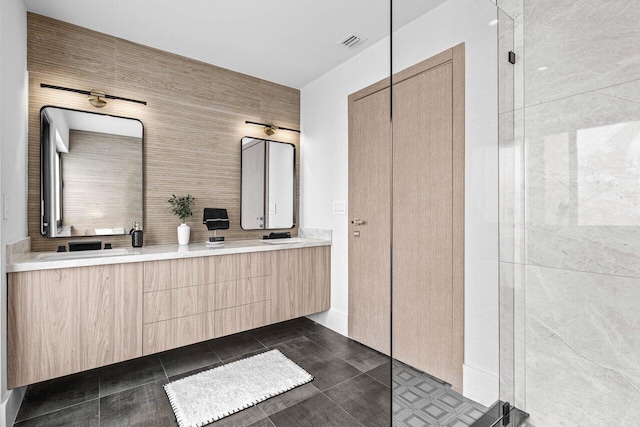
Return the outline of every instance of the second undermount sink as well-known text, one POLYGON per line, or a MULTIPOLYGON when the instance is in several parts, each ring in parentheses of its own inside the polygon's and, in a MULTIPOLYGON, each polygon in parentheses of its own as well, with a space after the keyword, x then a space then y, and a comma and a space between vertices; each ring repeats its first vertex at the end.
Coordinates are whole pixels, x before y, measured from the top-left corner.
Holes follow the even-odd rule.
POLYGON ((35 256, 35 259, 39 261, 58 261, 80 259, 126 255, 130 254, 129 250, 123 248, 118 249, 98 250, 52 253, 46 253, 35 256))
POLYGON ((264 243, 276 245, 283 244, 290 244, 303 243, 304 241, 303 239, 297 238, 283 238, 279 239, 266 239, 261 241, 264 243))

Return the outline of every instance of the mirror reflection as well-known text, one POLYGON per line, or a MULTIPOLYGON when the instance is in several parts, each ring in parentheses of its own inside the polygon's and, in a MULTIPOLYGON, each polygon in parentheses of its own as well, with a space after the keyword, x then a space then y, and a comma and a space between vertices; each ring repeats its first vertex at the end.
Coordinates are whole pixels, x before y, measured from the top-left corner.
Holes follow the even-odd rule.
POLYGON ((279 229, 292 228, 295 224, 294 214, 295 194, 295 148, 293 144, 248 137, 244 137, 241 142, 242 153, 241 158, 242 181, 241 188, 241 227, 246 230, 267 229, 279 229))
POLYGON ((143 222, 143 124, 138 120, 47 106, 41 110, 40 140, 41 144, 41 234, 46 237, 59 237, 127 234, 134 221, 143 222))

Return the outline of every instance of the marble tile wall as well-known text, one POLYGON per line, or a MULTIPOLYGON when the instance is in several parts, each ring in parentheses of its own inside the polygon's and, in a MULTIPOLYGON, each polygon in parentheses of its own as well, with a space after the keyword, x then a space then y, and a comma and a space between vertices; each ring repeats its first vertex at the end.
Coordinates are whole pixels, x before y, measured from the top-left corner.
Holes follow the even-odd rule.
POLYGON ((525 91, 526 105, 534 105, 631 81, 640 78, 640 57, 638 23, 640 11, 637 1, 631 0, 612 1, 594 0, 541 0, 524 2, 526 57, 525 67, 526 79, 525 91), (540 67, 547 67, 546 72, 538 72, 540 67))
POLYGON ((527 394, 526 409, 531 415, 531 423, 537 427, 560 425, 593 426, 610 425, 615 419, 615 425, 627 426, 638 425, 640 414, 640 371, 639 367, 640 343, 640 279, 526 265, 526 378, 527 394))
POLYGON ((519 62, 514 69, 514 114, 505 111, 501 121, 513 127, 501 135, 500 169, 501 219, 501 308, 513 310, 501 314, 505 337, 511 335, 512 348, 500 343, 507 363, 503 371, 514 379, 503 390, 521 408, 532 414, 529 423, 538 427, 562 425, 571 426, 640 425, 640 30, 640 9, 636 1, 568 0, 498 0, 498 6, 514 20, 514 43, 519 62))

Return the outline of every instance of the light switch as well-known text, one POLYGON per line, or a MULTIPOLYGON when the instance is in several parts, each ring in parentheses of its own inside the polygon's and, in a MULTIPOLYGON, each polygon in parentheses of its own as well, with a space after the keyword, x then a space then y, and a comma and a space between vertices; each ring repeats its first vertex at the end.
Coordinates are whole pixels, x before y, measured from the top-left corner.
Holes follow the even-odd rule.
POLYGON ((346 202, 344 201, 334 201, 333 204, 333 214, 336 215, 345 215, 346 213, 346 202))
POLYGON ((276 214, 276 204, 274 203, 270 203, 269 206, 269 214, 276 214))
POLYGON ((3 208, 3 218, 4 220, 8 220, 10 215, 10 208, 9 204, 10 200, 7 194, 3 192, 3 198, 2 202, 3 208))

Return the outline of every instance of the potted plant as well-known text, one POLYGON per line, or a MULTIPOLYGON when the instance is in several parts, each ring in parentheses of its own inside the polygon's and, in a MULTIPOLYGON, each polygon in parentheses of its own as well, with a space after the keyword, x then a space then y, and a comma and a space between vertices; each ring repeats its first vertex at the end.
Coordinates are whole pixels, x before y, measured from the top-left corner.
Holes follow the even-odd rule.
POLYGON ((188 193, 187 195, 178 197, 174 195, 168 201, 170 205, 170 211, 181 219, 182 223, 177 229, 178 241, 179 245, 188 245, 190 238, 190 228, 186 223, 187 219, 192 216, 192 212, 191 207, 193 206, 195 199, 188 193))

